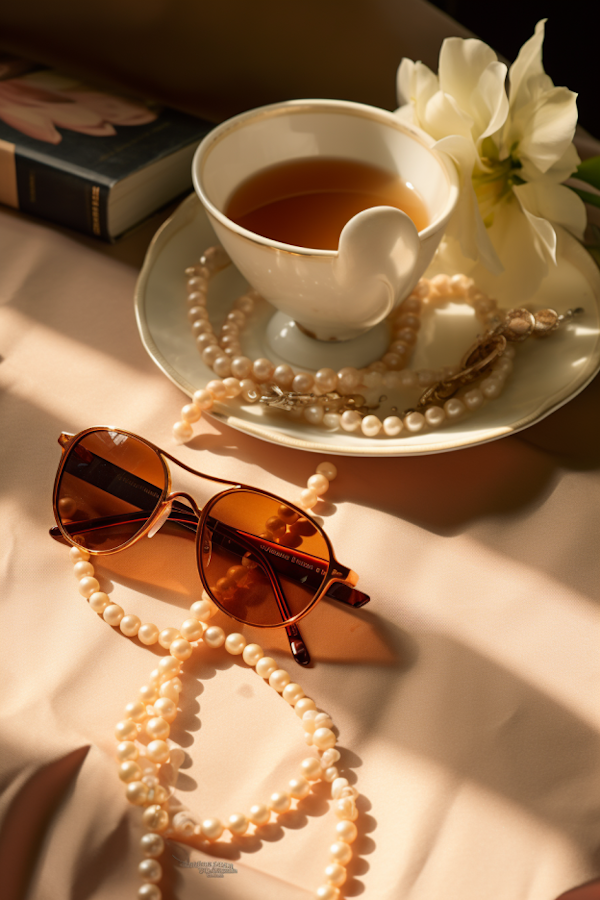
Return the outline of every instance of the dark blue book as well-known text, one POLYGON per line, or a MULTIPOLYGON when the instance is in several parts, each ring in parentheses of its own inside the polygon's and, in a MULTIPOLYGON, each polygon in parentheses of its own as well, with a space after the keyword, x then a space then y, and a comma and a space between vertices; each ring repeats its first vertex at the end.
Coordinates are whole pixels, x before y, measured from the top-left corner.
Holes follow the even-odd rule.
POLYGON ((48 69, 43 69, 0 81, 0 202, 110 242, 192 187, 191 170, 192 157, 198 144, 212 126, 209 122, 174 110, 110 94, 48 69))

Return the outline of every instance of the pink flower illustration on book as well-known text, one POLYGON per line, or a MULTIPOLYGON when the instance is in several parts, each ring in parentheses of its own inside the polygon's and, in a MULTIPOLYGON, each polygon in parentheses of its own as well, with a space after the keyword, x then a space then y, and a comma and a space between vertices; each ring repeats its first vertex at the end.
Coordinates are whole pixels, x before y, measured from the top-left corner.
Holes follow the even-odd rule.
POLYGON ((61 143, 62 137, 59 128, 67 129, 91 136, 111 136, 116 134, 114 125, 140 125, 155 121, 157 114, 142 104, 92 89, 79 84, 64 90, 53 90, 18 78, 0 82, 0 119, 10 126, 33 138, 53 144, 61 143))

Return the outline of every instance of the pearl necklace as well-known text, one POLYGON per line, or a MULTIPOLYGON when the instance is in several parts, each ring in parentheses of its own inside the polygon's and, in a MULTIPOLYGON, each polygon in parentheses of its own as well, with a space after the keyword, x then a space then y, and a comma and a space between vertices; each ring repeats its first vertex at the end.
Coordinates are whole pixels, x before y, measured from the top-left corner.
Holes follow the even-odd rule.
MULTIPOLYGON (((267 824, 272 817, 287 812, 295 802, 306 798, 319 781, 330 783, 336 822, 334 841, 329 848, 329 862, 324 871, 324 882, 316 889, 317 900, 339 900, 341 887, 347 879, 346 867, 353 857, 352 844, 357 836, 357 790, 340 772, 336 765, 340 757, 332 721, 326 713, 317 711, 315 702, 307 697, 299 684, 255 643, 248 644, 242 633, 225 633, 221 627, 207 624, 217 609, 206 593, 190 606, 190 615, 179 628, 169 627, 160 631, 154 623, 142 623, 138 616, 127 614, 102 591, 88 552, 73 546, 70 553, 81 594, 104 620, 130 638, 137 636, 146 646, 158 643, 170 653, 161 659, 135 700, 125 705, 125 717, 117 723, 115 731, 119 778, 125 785, 126 798, 132 805, 143 808, 142 823, 146 831, 139 844, 143 857, 137 868, 143 883, 138 892, 138 900, 161 900, 162 893, 159 886, 163 873, 159 859, 165 850, 165 837, 184 842, 215 842, 228 830, 233 839, 267 824), (182 666, 198 647, 223 648, 234 657, 240 657, 293 708, 302 725, 305 742, 317 752, 301 761, 299 776, 290 780, 285 790, 273 793, 267 801, 254 804, 247 814, 235 812, 224 822, 215 817, 208 817, 199 822, 173 796, 172 785, 176 776, 178 750, 167 743, 183 685, 180 677, 182 666)), ((332 464, 320 464, 330 474, 317 473, 318 488, 335 475, 332 464)))
POLYGON ((231 262, 221 246, 206 249, 198 264, 186 269, 188 317, 202 359, 218 377, 193 394, 192 402, 183 406, 180 420, 172 427, 175 440, 181 444, 193 436, 192 424, 216 403, 240 397, 247 403, 258 402, 303 416, 310 425, 363 434, 368 437, 414 434, 449 424, 499 396, 510 372, 516 344, 532 336, 546 336, 581 310, 570 310, 560 317, 554 310, 542 310, 533 314, 525 309, 510 310, 502 317, 495 300, 482 293, 469 277, 439 275, 430 280, 422 278, 411 294, 387 318, 392 340, 385 354, 362 371, 348 366, 337 372, 323 367, 314 374, 294 371, 288 364, 276 366, 264 357, 253 361, 242 354, 241 334, 257 302, 265 301, 252 289, 236 300, 217 337, 206 308, 209 280, 231 262), (406 369, 416 344, 423 308, 431 310, 435 305, 461 299, 470 304, 485 330, 463 358, 459 366, 413 371, 406 369), (422 392, 415 406, 398 415, 396 407, 382 421, 374 412, 379 403, 369 408, 361 391, 401 389, 416 388, 422 392))

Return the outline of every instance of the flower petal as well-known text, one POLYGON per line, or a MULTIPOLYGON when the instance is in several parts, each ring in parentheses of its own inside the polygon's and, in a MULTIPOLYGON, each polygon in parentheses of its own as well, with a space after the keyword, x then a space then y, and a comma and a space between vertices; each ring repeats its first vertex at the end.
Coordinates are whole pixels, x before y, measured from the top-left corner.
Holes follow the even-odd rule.
POLYGON ((446 229, 446 235, 458 241, 463 255, 472 260, 481 260, 488 270, 496 274, 503 272, 503 265, 492 244, 482 219, 472 181, 472 171, 478 157, 472 140, 457 136, 449 136, 435 143, 436 149, 447 154, 454 162, 458 170, 461 181, 459 198, 454 212, 446 229))
MULTIPOLYGON (((562 226, 581 241, 587 224, 587 216, 584 203, 573 191, 562 185, 536 182, 517 186, 513 189, 523 209, 527 213, 536 217, 562 226)), ((537 230, 541 238, 541 233, 536 225, 537 230)))
POLYGON ((531 160, 543 173, 547 172, 564 154, 568 146, 572 142, 577 122, 576 94, 564 87, 556 87, 537 98, 527 105, 515 119, 511 131, 520 132, 518 154, 519 158, 531 160))
POLYGON ((542 49, 545 33, 545 25, 546 19, 541 19, 536 25, 534 34, 521 48, 515 61, 511 66, 508 73, 509 83, 509 99, 511 111, 517 111, 520 107, 525 105, 532 99, 529 84, 530 80, 536 76, 545 75, 542 62, 542 49))
POLYGON ((481 41, 476 39, 446 38, 443 43, 440 51, 439 64, 439 78, 440 88, 443 92, 451 95, 463 110, 469 111, 473 93, 477 88, 481 75, 489 65, 497 61, 497 56, 489 46, 481 41))

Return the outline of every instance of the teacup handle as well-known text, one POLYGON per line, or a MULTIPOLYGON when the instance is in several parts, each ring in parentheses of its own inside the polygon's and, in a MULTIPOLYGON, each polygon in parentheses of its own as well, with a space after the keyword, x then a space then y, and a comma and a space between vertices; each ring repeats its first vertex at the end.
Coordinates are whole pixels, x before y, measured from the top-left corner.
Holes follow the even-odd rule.
POLYGON ((359 213, 347 222, 340 235, 338 255, 334 265, 338 281, 347 287, 349 298, 361 291, 365 297, 371 295, 376 302, 377 309, 369 310, 369 317, 374 325, 390 313, 397 301, 411 286, 420 251, 420 242, 417 229, 408 214, 394 207, 381 206, 367 209, 359 213), (385 290, 373 290, 374 286, 384 284, 385 290))

